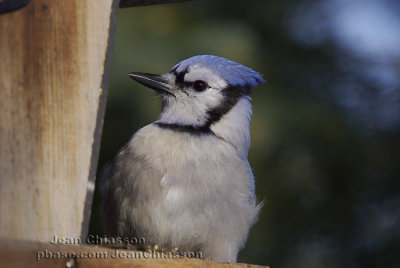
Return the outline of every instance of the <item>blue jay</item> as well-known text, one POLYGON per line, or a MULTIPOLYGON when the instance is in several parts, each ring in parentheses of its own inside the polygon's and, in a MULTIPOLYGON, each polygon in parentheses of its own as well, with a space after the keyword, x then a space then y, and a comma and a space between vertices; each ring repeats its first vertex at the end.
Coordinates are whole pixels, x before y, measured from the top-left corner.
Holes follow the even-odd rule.
POLYGON ((260 206, 255 199, 254 179, 247 157, 250 144, 250 120, 252 113, 250 94, 251 88, 265 81, 259 73, 240 64, 221 57, 208 55, 199 55, 184 60, 174 66, 170 72, 160 75, 135 72, 129 74, 130 78, 156 91, 162 97, 162 110, 158 120, 138 130, 104 170, 101 176, 102 205, 106 234, 111 237, 131 237, 144 238, 149 245, 156 245, 166 251, 178 248, 180 252, 202 252, 202 257, 223 262, 236 262, 239 250, 244 246, 251 226, 255 223, 260 206))

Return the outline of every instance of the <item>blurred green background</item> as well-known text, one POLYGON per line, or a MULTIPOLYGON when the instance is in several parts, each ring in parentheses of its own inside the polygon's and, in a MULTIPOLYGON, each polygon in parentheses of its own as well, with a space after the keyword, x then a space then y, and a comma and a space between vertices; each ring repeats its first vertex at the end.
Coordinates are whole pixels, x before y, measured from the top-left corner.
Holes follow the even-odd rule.
MULTIPOLYGON (((210 0, 199 0, 184 3, 122 9, 118 13, 118 20, 106 114, 98 170, 117 153, 135 131, 158 118, 161 102, 154 93, 128 78, 127 73, 133 71, 164 73, 181 60, 197 54, 215 54, 241 63, 263 73, 268 82, 253 89, 252 145, 248 157, 254 171, 258 200, 266 200, 258 222, 252 229, 246 247, 240 253, 238 261, 282 267, 400 267, 400 145, 400 3, 393 0, 329 0, 325 1, 305 0, 278 1, 210 0)), ((90 234, 103 234, 99 211, 100 197, 95 193, 90 234)))

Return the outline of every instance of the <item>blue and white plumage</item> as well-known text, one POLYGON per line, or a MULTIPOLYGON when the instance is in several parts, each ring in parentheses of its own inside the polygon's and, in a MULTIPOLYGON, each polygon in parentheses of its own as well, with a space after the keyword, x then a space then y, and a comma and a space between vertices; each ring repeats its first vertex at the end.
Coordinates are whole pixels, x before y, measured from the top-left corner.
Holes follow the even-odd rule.
POLYGON ((198 65, 210 69, 214 72, 220 77, 223 77, 226 82, 231 86, 252 87, 265 82, 265 81, 260 74, 252 69, 230 60, 222 57, 211 55, 197 55, 184 60, 179 63, 172 68, 173 70, 175 69, 178 73, 198 65))
POLYGON ((157 121, 137 131, 128 143, 105 169, 101 178, 105 227, 108 236, 132 237, 144 237, 149 245, 158 244, 164 251, 176 248, 180 251, 201 251, 204 257, 219 261, 236 262, 238 252, 244 245, 250 228, 256 220, 259 209, 254 196, 254 179, 247 157, 250 141, 250 120, 252 112, 250 100, 250 88, 265 81, 258 72, 222 57, 203 55, 187 59, 174 66, 170 72, 162 75, 156 75, 144 73, 131 73, 130 77, 140 83, 157 91, 162 98, 163 105, 160 117, 157 121))

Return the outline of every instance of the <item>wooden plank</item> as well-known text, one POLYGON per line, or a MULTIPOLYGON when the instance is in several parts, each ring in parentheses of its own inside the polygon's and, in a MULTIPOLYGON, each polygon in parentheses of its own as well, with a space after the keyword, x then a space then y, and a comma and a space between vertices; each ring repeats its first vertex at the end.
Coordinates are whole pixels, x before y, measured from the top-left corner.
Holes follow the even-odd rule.
POLYGON ((91 194, 87 195, 87 188, 93 190, 94 172, 97 161, 97 150, 101 127, 107 80, 103 78, 104 69, 108 63, 107 50, 109 49, 110 27, 114 19, 118 3, 112 0, 71 0, 65 1, 33 0, 24 8, 0 16, 0 74, 0 176, 0 237, 9 237, 34 240, 38 237, 48 239, 56 234, 65 237, 80 236, 84 222, 85 200, 87 207, 91 205, 91 194), (88 185, 89 175, 91 179, 88 185))
POLYGON ((0 263, 1 267, 19 267, 23 268, 28 267, 77 267, 81 268, 102 267, 113 267, 117 268, 130 267, 221 267, 226 268, 230 267, 235 268, 243 267, 254 268, 262 266, 239 263, 240 264, 224 263, 220 263, 192 258, 171 258, 167 255, 162 255, 152 252, 131 251, 119 249, 113 249, 102 247, 82 245, 71 245, 59 244, 37 243, 30 241, 21 241, 0 239, 0 263))

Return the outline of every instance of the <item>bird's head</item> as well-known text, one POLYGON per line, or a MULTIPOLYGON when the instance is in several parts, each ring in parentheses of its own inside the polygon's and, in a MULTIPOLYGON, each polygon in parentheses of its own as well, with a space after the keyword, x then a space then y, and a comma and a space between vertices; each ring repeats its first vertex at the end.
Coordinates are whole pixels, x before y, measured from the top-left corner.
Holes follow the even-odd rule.
POLYGON ((195 128, 208 128, 220 120, 242 99, 249 101, 251 88, 265 81, 259 73, 245 66, 222 57, 207 55, 199 55, 184 60, 175 65, 169 73, 159 75, 135 72, 129 74, 130 77, 140 83, 154 90, 160 94, 162 98, 163 106, 159 122, 166 124, 173 124, 179 126, 195 128))

